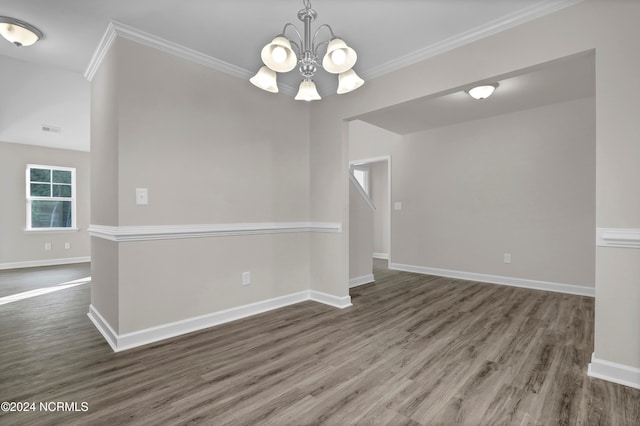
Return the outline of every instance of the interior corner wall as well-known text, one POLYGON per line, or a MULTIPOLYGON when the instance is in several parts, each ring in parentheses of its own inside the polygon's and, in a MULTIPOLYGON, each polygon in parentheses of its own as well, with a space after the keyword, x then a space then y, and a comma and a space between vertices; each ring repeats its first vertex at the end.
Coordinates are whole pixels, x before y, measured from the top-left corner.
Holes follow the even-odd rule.
POLYGON ((0 269, 70 262, 83 259, 86 261, 90 255, 90 245, 87 231, 90 211, 89 198, 90 157, 88 152, 53 148, 6 142, 0 142, 0 177, 3 183, 0 187, 0 197, 4 206, 0 211, 0 269), (35 164, 76 168, 76 210, 77 226, 81 230, 61 233, 39 232, 26 232, 26 192, 25 173, 27 164, 35 164), (45 252, 45 243, 51 243, 51 250, 45 252), (70 249, 65 249, 65 243, 69 243, 70 249))
MULTIPOLYGON (((256 90, 249 82, 123 38, 117 37, 93 82, 92 136, 102 140, 93 160, 102 162, 102 179, 97 176, 94 197, 104 188, 107 198, 99 201, 107 210, 93 215, 92 225, 112 226, 119 230, 149 227, 160 231, 172 226, 225 226, 248 224, 308 223, 310 219, 309 178, 309 109, 285 95, 275 95, 256 90), (136 205, 136 188, 148 188, 148 205, 136 205)), ((170 239, 146 239, 135 241, 111 241, 102 239, 94 245, 116 269, 102 268, 96 286, 104 285, 109 307, 117 297, 114 323, 120 336, 308 290, 310 286, 310 234, 302 232, 170 239), (251 285, 242 285, 242 272, 251 272, 251 285)), ((101 303, 93 297, 92 304, 101 303)))
MULTIPOLYGON (((342 96, 330 96, 312 106, 311 141, 311 203, 314 220, 339 220, 348 228, 348 133, 341 130, 345 122, 366 113, 414 99, 432 95, 594 49, 596 53, 596 223, 597 228, 631 229, 640 230, 640 148, 636 138, 640 131, 640 86, 636 84, 640 68, 640 57, 634 53, 640 34, 637 18, 640 14, 640 3, 620 0, 610 1, 586 0, 580 3, 446 52, 367 82, 358 91, 342 96)), ((601 246, 596 251, 595 358, 631 369, 640 369, 640 336, 637 325, 640 321, 640 275, 637 249, 601 246), (608 332, 611 327, 615 327, 615 333, 608 332)), ((342 234, 328 244, 313 245, 312 273, 327 265, 341 272, 348 267, 348 234, 342 234)), ((325 274, 312 283, 320 289, 325 288, 346 294, 348 290, 348 274, 339 272, 329 277, 325 274)))

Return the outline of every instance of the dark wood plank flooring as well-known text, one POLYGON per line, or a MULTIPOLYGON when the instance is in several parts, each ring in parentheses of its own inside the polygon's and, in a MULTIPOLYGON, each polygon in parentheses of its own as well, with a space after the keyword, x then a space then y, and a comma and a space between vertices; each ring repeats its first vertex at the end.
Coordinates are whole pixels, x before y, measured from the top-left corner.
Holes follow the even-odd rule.
POLYGON ((18 293, 50 286, 54 286, 66 282, 91 276, 90 267, 90 263, 81 263, 77 264, 21 269, 4 270, 0 271, 0 298, 18 293))
MULTIPOLYGON (((86 317, 91 294, 88 284, 0 306, 0 401, 88 402, 87 412, 50 412, 0 413, 0 424, 159 425, 186 424, 278 425, 282 424, 463 425, 640 425, 640 391, 587 377, 586 370, 593 347, 593 298, 491 285, 387 270, 376 260, 376 283, 351 289, 353 308, 339 310, 312 302, 308 302, 117 354, 112 351, 86 317)), ((29 272, 0 271, 0 289, 7 281, 33 286, 29 272)))

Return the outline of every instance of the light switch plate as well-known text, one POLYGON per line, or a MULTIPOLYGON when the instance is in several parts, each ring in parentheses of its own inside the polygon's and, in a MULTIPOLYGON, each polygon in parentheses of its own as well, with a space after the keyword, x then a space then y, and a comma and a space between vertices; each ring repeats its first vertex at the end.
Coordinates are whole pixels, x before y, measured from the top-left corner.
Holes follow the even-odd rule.
POLYGON ((402 210, 402 203, 400 202, 395 202, 394 205, 394 209, 397 210, 402 210))
POLYGON ((148 203, 148 189, 146 188, 136 188, 136 204, 139 205, 147 205, 148 203))

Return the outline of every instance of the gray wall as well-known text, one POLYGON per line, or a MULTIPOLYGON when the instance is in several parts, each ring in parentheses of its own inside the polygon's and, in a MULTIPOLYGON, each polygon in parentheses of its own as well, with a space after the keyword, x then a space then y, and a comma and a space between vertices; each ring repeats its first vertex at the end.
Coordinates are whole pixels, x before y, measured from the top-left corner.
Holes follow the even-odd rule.
POLYGON ((0 187, 0 197, 2 204, 0 211, 0 269, 15 267, 31 266, 90 257, 91 252, 87 230, 89 223, 89 190, 90 156, 88 152, 58 149, 22 144, 0 142, 0 178, 3 183, 0 187), (35 164, 76 168, 77 202, 76 208, 78 232, 53 233, 49 232, 25 232, 26 224, 26 205, 25 172, 27 164, 35 164), (44 251, 45 243, 51 243, 51 251, 44 251), (70 248, 65 250, 65 243, 70 243, 70 248))
MULTIPOLYGON (((575 101, 547 106, 441 128, 405 136, 401 144, 388 143, 393 160, 393 200, 402 202, 403 210, 393 211, 392 262, 402 264, 590 287, 595 286, 595 247, 593 239, 595 224, 595 98, 586 98, 575 101), (503 263, 503 253, 512 254, 512 264, 503 263)), ((352 150, 366 156, 370 140, 358 138, 361 132, 353 131, 351 140, 352 150)), ((374 126, 355 121, 352 127, 374 126)))
MULTIPOLYGON (((92 224, 116 226, 309 222, 309 105, 294 102, 286 95, 276 96, 257 90, 248 82, 118 37, 92 83, 92 153, 101 160, 93 176, 92 194, 104 196, 95 200, 92 224), (135 188, 149 188, 149 205, 135 205, 135 188)), ((118 333, 122 334, 273 298, 309 289, 309 233, 267 235, 128 242, 94 241, 94 249, 104 254, 92 264, 93 286, 92 303, 118 333), (241 272, 251 271, 253 282, 248 286, 241 286, 241 272)))

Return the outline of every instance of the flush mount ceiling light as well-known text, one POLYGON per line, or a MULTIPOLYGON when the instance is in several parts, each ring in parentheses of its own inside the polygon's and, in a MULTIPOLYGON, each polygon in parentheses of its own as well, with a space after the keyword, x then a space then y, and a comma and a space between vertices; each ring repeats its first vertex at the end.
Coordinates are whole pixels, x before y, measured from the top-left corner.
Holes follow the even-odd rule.
POLYGON ((286 23, 282 32, 261 50, 261 57, 264 65, 249 82, 262 89, 274 93, 278 93, 277 80, 277 73, 285 73, 292 70, 299 64, 299 71, 303 79, 295 99, 308 101, 321 99, 312 80, 319 66, 329 73, 338 74, 339 85, 337 90, 338 94, 348 93, 360 87, 364 82, 355 72, 352 68, 357 61, 357 53, 341 39, 335 36, 331 27, 326 24, 321 25, 311 36, 311 23, 317 18, 317 12, 311 8, 310 0, 303 0, 304 8, 298 12, 298 19, 304 23, 304 37, 293 23, 286 23), (328 31, 331 37, 327 40, 321 41, 317 38, 322 30, 328 31), (284 34, 289 29, 293 30, 297 40, 291 40, 284 34), (325 53, 321 62, 319 52, 325 47, 325 53))
POLYGON ((12 18, 0 16, 0 34, 6 39, 18 47, 25 46, 29 46, 33 44, 44 37, 43 33, 35 27, 25 22, 12 18))
POLYGON ((466 92, 473 98, 478 100, 487 98, 492 95, 495 90, 498 87, 499 83, 494 83, 494 84, 478 86, 471 89, 466 92))

